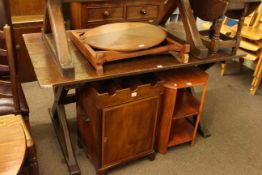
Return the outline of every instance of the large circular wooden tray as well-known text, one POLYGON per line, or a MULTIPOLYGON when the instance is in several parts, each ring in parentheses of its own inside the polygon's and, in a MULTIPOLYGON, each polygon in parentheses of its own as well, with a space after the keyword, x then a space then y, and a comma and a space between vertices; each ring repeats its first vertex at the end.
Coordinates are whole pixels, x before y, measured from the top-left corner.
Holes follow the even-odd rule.
POLYGON ((149 24, 145 23, 133 22, 126 22, 124 23, 117 23, 109 24, 101 26, 91 29, 82 36, 85 37, 85 42, 92 47, 101 50, 126 52, 147 49, 158 45, 165 40, 167 36, 166 32, 162 29, 156 26, 149 24))

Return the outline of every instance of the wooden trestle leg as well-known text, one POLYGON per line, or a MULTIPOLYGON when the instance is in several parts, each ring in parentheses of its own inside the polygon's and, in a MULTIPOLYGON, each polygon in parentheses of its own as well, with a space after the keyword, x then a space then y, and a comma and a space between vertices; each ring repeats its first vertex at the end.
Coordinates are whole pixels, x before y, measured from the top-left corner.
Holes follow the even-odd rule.
POLYGON ((70 134, 69 130, 66 116, 65 107, 64 105, 75 102, 75 97, 73 96, 68 96, 68 93, 69 89, 67 89, 63 86, 59 86, 54 88, 54 93, 55 97, 54 102, 52 109, 50 109, 50 114, 58 140, 62 149, 63 154, 69 170, 70 174, 73 175, 80 174, 80 170, 73 149, 71 141, 70 134))

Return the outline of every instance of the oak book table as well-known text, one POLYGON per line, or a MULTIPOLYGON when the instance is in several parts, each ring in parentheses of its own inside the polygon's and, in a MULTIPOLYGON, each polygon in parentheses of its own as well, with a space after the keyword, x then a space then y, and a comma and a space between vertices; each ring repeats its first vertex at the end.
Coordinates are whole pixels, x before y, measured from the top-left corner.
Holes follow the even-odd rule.
MULTIPOLYGON (((143 57, 126 60, 109 63, 104 66, 104 72, 102 75, 98 75, 95 70, 83 56, 77 48, 69 41, 69 45, 75 68, 75 73, 74 77, 68 78, 63 77, 59 70, 54 58, 54 54, 52 53, 52 49, 47 46, 42 38, 42 33, 37 33, 33 34, 25 34, 24 37, 25 43, 37 77, 40 87, 45 88, 49 88, 53 87, 55 96, 53 104, 50 110, 50 113, 57 136, 59 142, 67 164, 69 169, 70 174, 80 174, 80 170, 75 156, 70 137, 70 132, 67 123, 67 118, 64 105, 77 102, 74 94, 68 94, 69 89, 75 89, 88 82, 91 82, 119 77, 123 77, 131 75, 136 75, 179 68, 192 66, 229 60, 243 56, 239 54, 233 56, 225 52, 220 51, 214 55, 210 56, 205 59, 198 59, 191 56, 189 63, 184 64, 176 60, 173 56, 168 54, 144 56, 143 57)), ((50 38, 51 42, 52 38, 50 38)))

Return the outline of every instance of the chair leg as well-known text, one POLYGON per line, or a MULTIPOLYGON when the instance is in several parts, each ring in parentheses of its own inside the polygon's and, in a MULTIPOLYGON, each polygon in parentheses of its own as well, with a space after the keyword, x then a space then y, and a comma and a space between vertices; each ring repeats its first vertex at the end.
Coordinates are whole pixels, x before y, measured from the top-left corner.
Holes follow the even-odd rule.
POLYGON ((258 88, 261 82, 262 76, 261 72, 262 73, 261 71, 259 77, 255 79, 251 89, 250 90, 250 94, 254 96, 255 95, 258 88))
POLYGON ((221 70, 220 75, 223 76, 224 76, 225 71, 226 67, 226 63, 224 62, 222 62, 221 65, 221 70))
POLYGON ((259 61, 257 65, 253 76, 254 76, 251 86, 250 93, 251 95, 255 95, 258 88, 260 84, 262 76, 262 58, 260 54, 260 58, 259 61))
POLYGON ((27 158, 29 165, 29 169, 30 175, 39 175, 39 170, 37 158, 35 145, 33 143, 33 145, 27 148, 27 158))
POLYGON ((243 69, 244 58, 243 60, 243 58, 239 58, 239 72, 242 73, 243 69))

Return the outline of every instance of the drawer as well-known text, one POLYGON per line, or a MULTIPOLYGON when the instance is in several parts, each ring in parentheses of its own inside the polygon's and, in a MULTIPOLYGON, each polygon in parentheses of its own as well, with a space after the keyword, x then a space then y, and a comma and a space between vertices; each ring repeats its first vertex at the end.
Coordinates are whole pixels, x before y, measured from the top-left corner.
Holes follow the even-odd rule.
POLYGON ((146 18, 144 19, 153 18, 157 18, 159 13, 159 6, 157 5, 146 5, 142 6, 127 6, 127 20, 138 19, 142 19, 146 18))
POLYGON ((110 20, 123 20, 124 18, 124 8, 123 6, 119 6, 117 7, 91 7, 87 7, 86 13, 86 17, 87 21, 85 22, 98 22, 110 20))

